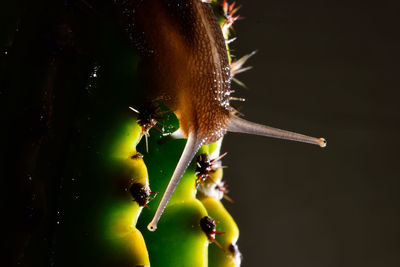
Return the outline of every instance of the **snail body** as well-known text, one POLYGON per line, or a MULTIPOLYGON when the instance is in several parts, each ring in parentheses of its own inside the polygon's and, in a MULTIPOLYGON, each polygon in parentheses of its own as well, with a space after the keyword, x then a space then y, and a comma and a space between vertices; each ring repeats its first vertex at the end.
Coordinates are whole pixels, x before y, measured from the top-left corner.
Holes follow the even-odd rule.
POLYGON ((187 139, 189 135, 196 135, 196 139, 201 139, 204 144, 214 143, 226 133, 229 116, 229 103, 231 76, 229 62, 226 50, 225 40, 222 35, 221 29, 209 4, 204 3, 199 0, 179 0, 175 1, 157 0, 145 0, 137 4, 135 8, 134 29, 134 43, 141 58, 139 70, 146 90, 152 93, 152 99, 161 99, 175 113, 179 120, 182 133, 187 139), (154 14, 155 20, 149 19, 148 14, 154 14))
POLYGON ((207 0, 121 0, 122 21, 141 59, 137 70, 145 88, 151 95, 152 100, 162 100, 176 115, 179 120, 179 133, 188 140, 175 170, 154 217, 148 226, 149 231, 156 230, 158 222, 172 194, 189 164, 196 154, 201 145, 213 143, 225 135, 227 131, 260 135, 305 142, 325 146, 326 142, 321 138, 315 138, 286 131, 254 123, 238 118, 232 111, 230 104, 231 83, 232 75, 226 48, 226 42, 220 26, 207 0))

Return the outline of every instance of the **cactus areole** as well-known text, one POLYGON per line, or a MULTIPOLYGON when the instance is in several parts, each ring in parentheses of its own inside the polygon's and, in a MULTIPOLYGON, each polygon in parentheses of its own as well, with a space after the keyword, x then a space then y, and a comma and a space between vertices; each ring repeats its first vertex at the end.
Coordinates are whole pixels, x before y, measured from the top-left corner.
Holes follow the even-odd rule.
POLYGON ((213 143, 223 137, 227 131, 267 136, 315 144, 322 147, 326 145, 326 141, 322 138, 315 138, 249 122, 237 117, 234 109, 229 102, 235 98, 231 97, 231 82, 233 73, 227 51, 227 41, 224 36, 223 29, 217 20, 209 1, 203 0, 133 0, 130 4, 125 6, 125 10, 129 16, 125 16, 122 21, 141 58, 138 71, 144 86, 143 90, 147 90, 151 96, 153 100, 160 100, 172 110, 179 120, 179 135, 187 139, 187 143, 160 204, 153 219, 148 226, 149 231, 155 231, 159 220, 171 196, 189 164, 199 149, 201 145, 213 143), (153 18, 148 18, 151 13, 153 18))

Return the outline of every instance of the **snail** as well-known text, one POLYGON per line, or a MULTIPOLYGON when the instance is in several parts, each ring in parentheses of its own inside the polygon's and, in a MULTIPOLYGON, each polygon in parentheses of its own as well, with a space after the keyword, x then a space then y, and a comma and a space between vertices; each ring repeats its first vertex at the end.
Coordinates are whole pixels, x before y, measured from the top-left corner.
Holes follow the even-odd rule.
POLYGON ((153 99, 161 99, 175 114, 179 121, 179 130, 172 135, 187 138, 187 142, 167 188, 158 207, 153 219, 148 226, 149 231, 155 231, 159 220, 170 198, 188 166, 202 145, 210 144, 217 141, 228 132, 245 133, 291 140, 314 144, 324 147, 326 143, 325 139, 311 137, 250 122, 240 118, 236 114, 230 104, 231 85, 232 75, 226 47, 226 42, 219 24, 208 1, 204 0, 117 0, 123 24, 141 59, 138 68, 138 73, 142 80, 144 87, 150 94, 153 99))

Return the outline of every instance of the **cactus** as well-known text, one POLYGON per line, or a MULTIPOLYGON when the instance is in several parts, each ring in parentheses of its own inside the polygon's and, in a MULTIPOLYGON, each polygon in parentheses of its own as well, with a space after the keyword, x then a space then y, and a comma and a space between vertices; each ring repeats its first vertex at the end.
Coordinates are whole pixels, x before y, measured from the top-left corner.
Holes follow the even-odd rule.
MULTIPOLYGON (((149 266, 151 261, 152 266, 209 266, 238 266, 240 259, 239 251, 235 250, 238 236, 238 228, 217 197, 209 197, 202 193, 200 197, 196 193, 197 178, 195 174, 196 161, 190 166, 168 205, 158 230, 154 233, 147 230, 146 226, 159 202, 159 198, 150 195, 150 184, 152 190, 163 190, 168 182, 168 178, 173 171, 174 165, 184 144, 184 140, 172 140, 160 145, 156 144, 163 136, 152 129, 149 139, 149 152, 141 154, 136 151, 136 147, 143 135, 141 128, 131 114, 125 121, 121 123, 122 127, 114 132, 118 133, 110 147, 106 155, 110 155, 106 161, 111 160, 110 179, 114 180, 115 174, 121 172, 119 181, 123 194, 120 201, 110 200, 116 203, 108 209, 102 209, 105 225, 102 229, 110 229, 105 238, 113 239, 117 247, 131 244, 135 239, 134 246, 128 246, 132 249, 130 266, 142 265, 149 266), (220 247, 213 244, 213 240, 201 229, 201 219, 208 216, 218 220, 217 231, 225 234, 215 237, 220 247)), ((199 154, 218 155, 221 142, 202 147, 199 154)), ((198 187, 214 184, 222 178, 222 169, 210 173, 211 179, 198 187)), ((140 143, 141 150, 145 150, 145 145, 140 143)))
MULTIPOLYGON (((11 214, 16 220, 10 265, 33 266, 240 266, 241 256, 236 244, 239 234, 238 227, 221 202, 225 192, 220 165, 220 149, 222 140, 210 145, 204 145, 187 170, 169 203, 156 232, 149 232, 146 227, 160 201, 158 193, 165 189, 184 146, 185 140, 168 140, 165 136, 178 128, 177 118, 160 103, 156 103, 157 122, 146 128, 141 125, 140 117, 146 96, 135 73, 138 59, 123 35, 116 18, 109 12, 110 6, 92 6, 90 2, 80 1, 67 4, 60 2, 37 5, 29 15, 15 12, 12 22, 19 21, 19 34, 10 36, 2 46, 8 50, 6 61, 8 65, 10 114, 6 165, 10 168, 11 180, 15 182, 10 193, 14 205, 11 214), (41 17, 48 28, 42 29, 39 23, 31 23, 32 18, 41 17), (202 163, 209 165, 198 171, 202 163), (47 14, 40 7, 50 8, 47 14)), ((225 37, 229 38, 229 28, 234 19, 235 9, 224 1, 222 7, 213 0, 214 9, 223 29, 225 37)), ((237 71, 244 64, 237 61, 237 71)))

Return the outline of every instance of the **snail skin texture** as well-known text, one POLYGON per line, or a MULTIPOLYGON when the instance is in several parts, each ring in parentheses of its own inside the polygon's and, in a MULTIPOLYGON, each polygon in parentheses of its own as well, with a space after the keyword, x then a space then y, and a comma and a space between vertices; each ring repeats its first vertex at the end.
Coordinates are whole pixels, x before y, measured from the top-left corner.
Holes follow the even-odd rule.
POLYGON ((172 194, 188 166, 201 146, 212 143, 223 137, 226 132, 246 133, 292 140, 325 146, 327 142, 322 138, 315 138, 249 122, 235 116, 230 105, 231 82, 232 78, 225 41, 221 28, 207 0, 122 0, 117 2, 122 22, 141 59, 138 68, 138 73, 146 90, 150 93, 152 99, 162 100, 175 114, 179 120, 179 134, 187 139, 187 143, 154 217, 148 226, 149 231, 155 231, 159 220, 172 194))

